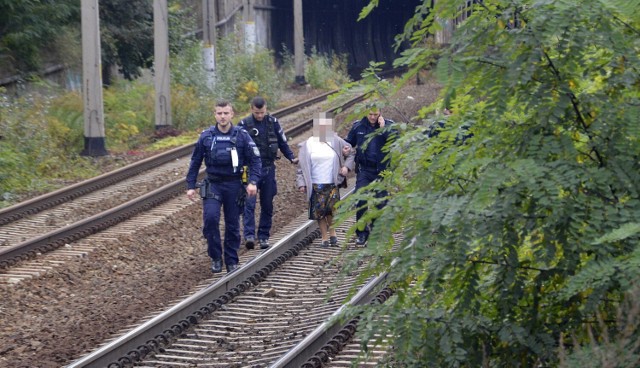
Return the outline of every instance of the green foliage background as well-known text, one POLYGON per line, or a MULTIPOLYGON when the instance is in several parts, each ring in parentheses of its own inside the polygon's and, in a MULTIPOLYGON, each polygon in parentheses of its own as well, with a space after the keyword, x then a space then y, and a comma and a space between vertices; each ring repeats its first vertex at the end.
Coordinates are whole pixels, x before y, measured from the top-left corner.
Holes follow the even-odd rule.
MULTIPOLYGON (((273 109, 277 108, 282 93, 293 81, 293 64, 287 64, 277 67, 271 51, 259 48, 246 53, 236 36, 230 36, 217 41, 218 58, 216 77, 213 87, 207 83, 208 76, 203 67, 201 42, 194 38, 172 38, 176 43, 171 45, 171 61, 172 127, 168 132, 156 131, 153 120, 155 102, 153 80, 145 73, 135 80, 122 79, 114 81, 103 90, 103 98, 105 121, 105 140, 110 154, 125 155, 143 150, 161 150, 192 142, 200 131, 213 123, 212 110, 216 100, 224 98, 234 103, 238 120, 248 113, 250 98, 259 94, 266 97, 273 109), (176 134, 181 134, 185 137, 173 138, 176 134)), ((17 97, 0 88, 0 208, 13 204, 25 193, 40 194, 58 188, 69 182, 99 174, 101 158, 79 157, 84 145, 84 119, 81 93, 77 91, 64 91, 41 81, 37 92, 24 92, 17 97)), ((316 76, 325 80, 338 80, 344 77, 342 69, 324 69, 316 76)), ((186 11, 178 7, 170 9, 176 22, 170 33, 183 33, 184 27, 178 20, 186 11)), ((330 65, 325 55, 310 55, 308 62, 318 65, 330 65)))
MULTIPOLYGON (((640 274, 640 164, 640 72, 640 1, 614 0, 486 0, 471 6, 471 16, 456 29, 452 43, 442 50, 433 50, 425 38, 462 14, 466 1, 454 1, 423 2, 399 39, 410 39, 413 45, 396 64, 410 66, 409 76, 433 62, 433 55, 441 52, 435 72, 445 87, 443 94, 454 111, 450 117, 432 114, 442 104, 423 108, 419 123, 399 122, 400 137, 388 147, 391 166, 383 179, 344 201, 340 220, 353 217, 358 199, 379 203, 374 194, 383 189, 389 192, 386 206, 379 210, 370 206, 366 216, 356 227, 376 219, 368 247, 351 261, 354 269, 362 257, 369 261, 362 280, 387 270, 396 295, 384 304, 365 307, 361 331, 365 339, 392 333, 394 354, 388 365, 414 367, 638 367, 640 360, 637 287, 640 274), (439 135, 428 139, 426 130, 437 121, 446 122, 439 135), (377 313, 388 315, 388 323, 377 323, 377 313), (403 240, 395 247, 394 236, 403 240)), ((363 17, 379 2, 374 0, 362 12, 363 17)))
POLYGON ((78 2, 74 0, 61 0, 56 2, 37 0, 24 1, 6 0, 0 0, 0 66, 6 70, 11 70, 17 73, 27 73, 36 71, 42 67, 43 50, 50 53, 56 53, 56 49, 65 43, 61 36, 65 36, 71 24, 79 22, 80 18, 78 2))

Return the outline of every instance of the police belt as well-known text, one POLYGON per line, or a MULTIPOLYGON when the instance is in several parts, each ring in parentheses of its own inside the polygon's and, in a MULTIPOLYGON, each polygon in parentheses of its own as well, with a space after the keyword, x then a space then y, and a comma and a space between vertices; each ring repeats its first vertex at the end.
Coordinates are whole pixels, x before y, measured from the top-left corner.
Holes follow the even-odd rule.
POLYGON ((240 181, 241 179, 241 174, 235 175, 209 175, 211 174, 207 175, 207 181, 212 182, 221 182, 236 181, 240 181))

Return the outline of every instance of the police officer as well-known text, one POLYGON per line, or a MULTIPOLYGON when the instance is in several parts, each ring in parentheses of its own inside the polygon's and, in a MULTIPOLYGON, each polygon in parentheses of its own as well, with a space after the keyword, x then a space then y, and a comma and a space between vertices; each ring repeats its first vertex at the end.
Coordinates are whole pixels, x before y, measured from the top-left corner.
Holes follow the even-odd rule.
MULTIPOLYGON (((356 180, 355 191, 368 185, 380 177, 381 172, 386 169, 387 163, 384 159, 386 154, 381 150, 390 138, 390 130, 380 133, 379 130, 394 123, 392 120, 384 119, 381 115, 381 110, 373 104, 368 106, 368 114, 360 120, 354 123, 345 140, 354 147, 356 147, 356 180), (378 131, 379 134, 375 135, 365 146, 365 141, 369 138, 370 134, 378 131)), ((370 230, 369 225, 362 230, 356 230, 357 239, 356 244, 363 247, 367 242, 370 230)), ((366 210, 365 205, 366 201, 359 201, 358 206, 361 209, 356 212, 356 220, 360 219, 366 210)), ((386 192, 381 192, 376 195, 380 197, 386 196, 386 192)))
POLYGON ((219 101, 215 108, 215 117, 217 124, 202 132, 195 145, 186 179, 187 183, 187 197, 194 201, 197 178, 203 159, 205 163, 207 176, 200 188, 200 195, 203 199, 203 233, 208 245, 208 254, 212 260, 211 270, 214 274, 222 271, 222 246, 219 227, 222 208, 224 212, 225 227, 224 246, 224 262, 229 273, 238 267, 238 251, 240 244, 239 217, 245 189, 242 183, 242 171, 244 166, 248 166, 249 174, 249 182, 246 188, 246 196, 255 197, 260 173, 261 164, 259 151, 247 132, 232 125, 234 110, 228 101, 219 101))
MULTIPOLYGON (((257 96, 251 100, 251 115, 241 120, 238 125, 247 131, 254 141, 260 152, 262 167, 258 187, 261 209, 257 234, 261 249, 267 249, 269 245, 270 231, 272 226, 273 208, 273 200, 277 192, 277 188, 275 168, 275 160, 279 158, 277 154, 279 149, 290 162, 297 164, 298 161, 289 146, 285 135, 277 119, 267 113, 267 104, 264 98, 257 96)), ((256 235, 255 217, 256 197, 248 197, 245 203, 244 212, 244 236, 247 249, 253 249, 255 245, 256 235)))

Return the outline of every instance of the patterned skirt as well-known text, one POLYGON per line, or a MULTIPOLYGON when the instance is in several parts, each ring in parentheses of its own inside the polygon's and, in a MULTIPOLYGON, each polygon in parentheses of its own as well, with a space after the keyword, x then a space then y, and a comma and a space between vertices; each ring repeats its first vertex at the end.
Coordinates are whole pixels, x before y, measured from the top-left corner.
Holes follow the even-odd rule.
POLYGON ((332 215, 335 205, 340 199, 339 189, 333 184, 312 184, 312 191, 309 208, 309 219, 314 220, 318 220, 323 218, 328 215, 332 215))

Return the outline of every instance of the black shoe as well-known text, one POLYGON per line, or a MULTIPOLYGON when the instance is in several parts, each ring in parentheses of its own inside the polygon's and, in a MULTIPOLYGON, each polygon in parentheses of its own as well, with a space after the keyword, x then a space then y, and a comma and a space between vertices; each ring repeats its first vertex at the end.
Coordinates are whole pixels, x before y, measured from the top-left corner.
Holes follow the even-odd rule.
POLYGON ((327 240, 323 240, 321 244, 321 247, 326 248, 328 248, 330 244, 331 243, 327 240))
POLYGON ((252 237, 250 237, 246 239, 245 243, 245 247, 249 250, 250 250, 254 249, 255 245, 255 239, 252 237))
POLYGON ((259 241, 261 250, 262 249, 268 249, 270 246, 268 239, 260 239, 259 241))
POLYGON ((227 273, 230 273, 238 269, 238 264, 229 264, 225 267, 227 268, 227 273))
POLYGON ((212 263, 211 267, 211 271, 214 273, 218 273, 222 272, 222 260, 213 260, 212 263))
POLYGON ((367 240, 366 236, 362 235, 360 235, 357 239, 355 243, 356 245, 361 246, 365 246, 367 242, 367 240))
POLYGON ((338 240, 336 236, 331 236, 330 235, 329 242, 332 247, 337 247, 338 245, 338 240))

